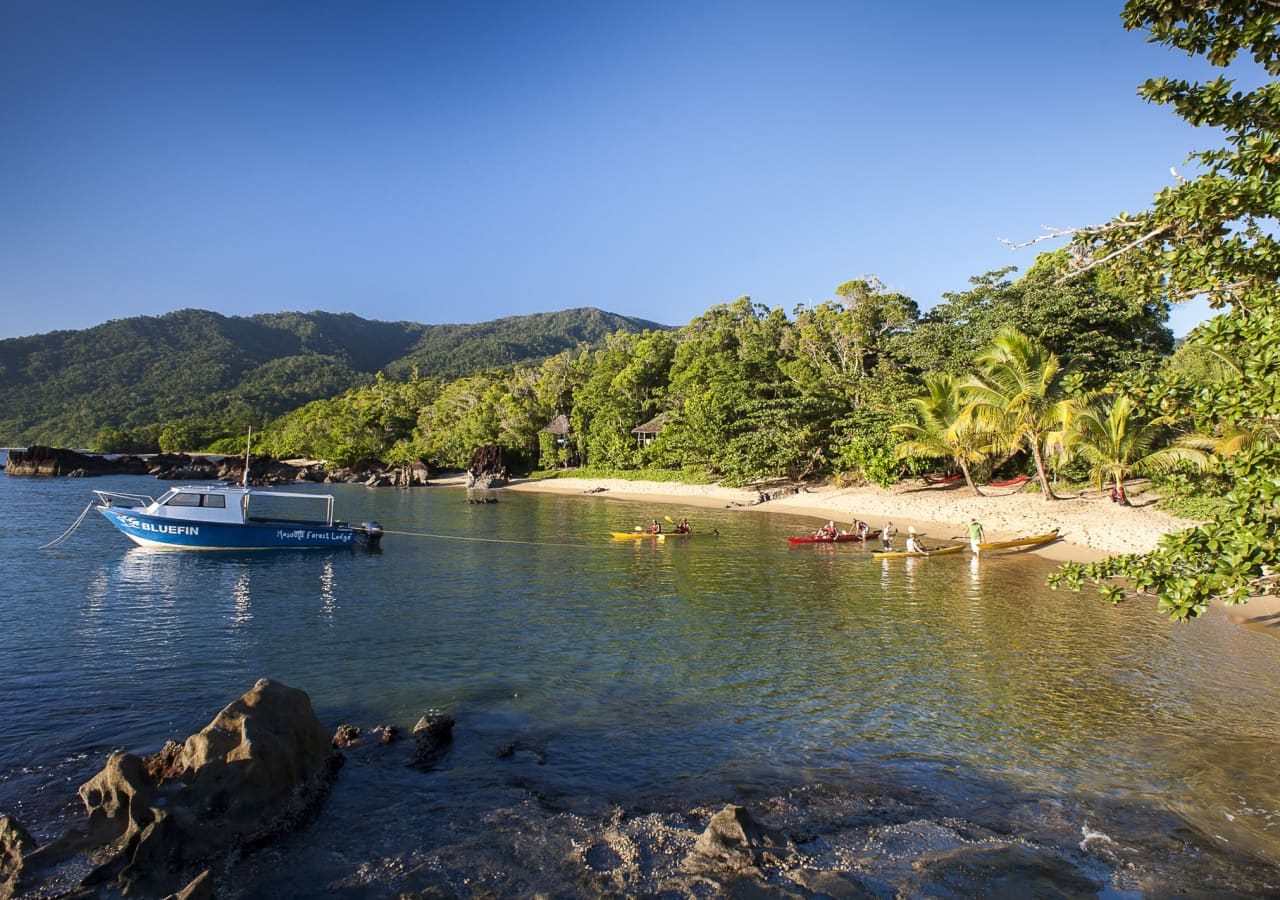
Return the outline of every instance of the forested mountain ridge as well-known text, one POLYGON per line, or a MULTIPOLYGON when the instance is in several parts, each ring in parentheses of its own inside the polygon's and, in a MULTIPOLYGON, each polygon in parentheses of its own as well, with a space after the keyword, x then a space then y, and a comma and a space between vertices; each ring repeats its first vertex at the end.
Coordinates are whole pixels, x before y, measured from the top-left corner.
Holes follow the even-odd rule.
POLYGON ((536 360, 582 343, 593 343, 614 332, 664 328, 654 323, 587 308, 513 317, 469 325, 375 321, 348 313, 296 312, 236 317, 191 308, 155 317, 132 317, 81 330, 66 330, 0 341, 0 440, 9 445, 36 443, 87 446, 105 429, 157 429, 170 422, 204 420, 247 425, 263 421, 315 399, 330 397, 369 381, 381 370, 395 376, 408 374, 416 367, 421 376, 457 377, 496 367, 536 360))

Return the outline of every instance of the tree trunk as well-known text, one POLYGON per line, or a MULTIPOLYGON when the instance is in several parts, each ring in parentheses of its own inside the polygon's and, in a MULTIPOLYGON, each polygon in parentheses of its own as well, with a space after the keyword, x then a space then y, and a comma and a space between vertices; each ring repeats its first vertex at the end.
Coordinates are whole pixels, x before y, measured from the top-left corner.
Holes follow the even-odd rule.
POLYGON ((1039 481, 1042 489, 1042 493, 1046 501, 1059 499, 1053 492, 1048 481, 1042 456, 1038 437, 1033 437, 1030 443, 1039 481))
POLYGON ((972 480, 969 466, 963 458, 957 456, 956 459, 963 473, 966 483, 976 496, 984 496, 972 480))

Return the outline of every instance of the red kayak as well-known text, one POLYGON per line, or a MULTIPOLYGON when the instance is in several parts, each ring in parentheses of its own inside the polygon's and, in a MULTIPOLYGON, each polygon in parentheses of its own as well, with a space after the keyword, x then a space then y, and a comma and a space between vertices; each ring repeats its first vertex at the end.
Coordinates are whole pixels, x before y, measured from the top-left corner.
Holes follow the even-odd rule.
MULTIPOLYGON (((793 544, 833 543, 860 542, 864 539, 856 534, 839 534, 832 538, 812 536, 788 537, 788 543, 793 544)), ((880 534, 879 530, 869 531, 865 540, 877 539, 880 534)))

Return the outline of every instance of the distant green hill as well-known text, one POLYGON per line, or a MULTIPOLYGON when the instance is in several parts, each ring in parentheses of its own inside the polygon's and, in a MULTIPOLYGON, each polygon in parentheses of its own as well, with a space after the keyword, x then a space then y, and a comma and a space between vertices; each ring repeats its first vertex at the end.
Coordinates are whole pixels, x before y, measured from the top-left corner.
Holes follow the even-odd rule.
POLYGON ((431 325, 367 320, 354 315, 319 312, 230 317, 202 310, 183 310, 161 316, 120 319, 87 330, 55 332, 0 341, 0 444, 14 446, 39 443, 86 447, 103 428, 134 430, 180 420, 259 423, 315 399, 330 397, 370 380, 378 370, 402 378, 416 366, 421 375, 454 378, 491 368, 543 358, 584 342, 593 343, 613 332, 664 328, 655 323, 587 308, 507 318, 473 325, 431 325))

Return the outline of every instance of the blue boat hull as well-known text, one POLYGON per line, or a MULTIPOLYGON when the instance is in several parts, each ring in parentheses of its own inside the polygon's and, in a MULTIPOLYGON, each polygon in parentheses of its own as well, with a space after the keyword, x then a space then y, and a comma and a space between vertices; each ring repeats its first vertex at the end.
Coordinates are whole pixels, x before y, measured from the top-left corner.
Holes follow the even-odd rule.
POLYGON ((106 507, 97 507, 98 511, 119 530, 141 546, 176 549, 213 550, 283 549, 351 547, 364 533, 349 526, 293 522, 230 524, 156 517, 143 514, 134 509, 106 507))

